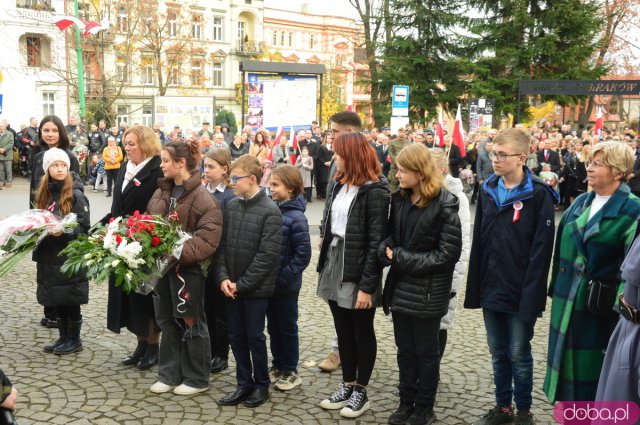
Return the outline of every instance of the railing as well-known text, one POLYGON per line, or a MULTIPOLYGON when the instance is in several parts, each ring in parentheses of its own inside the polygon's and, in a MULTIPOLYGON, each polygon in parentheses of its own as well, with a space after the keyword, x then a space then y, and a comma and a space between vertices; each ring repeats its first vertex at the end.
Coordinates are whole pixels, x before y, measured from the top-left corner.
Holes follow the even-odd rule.
POLYGON ((234 52, 235 54, 251 56, 256 55, 263 53, 264 49, 264 43, 260 42, 258 43, 249 41, 247 42, 241 42, 237 43, 234 52))
POLYGON ((55 11, 51 4, 51 0, 16 0, 16 7, 21 8, 30 9, 40 11, 55 11))

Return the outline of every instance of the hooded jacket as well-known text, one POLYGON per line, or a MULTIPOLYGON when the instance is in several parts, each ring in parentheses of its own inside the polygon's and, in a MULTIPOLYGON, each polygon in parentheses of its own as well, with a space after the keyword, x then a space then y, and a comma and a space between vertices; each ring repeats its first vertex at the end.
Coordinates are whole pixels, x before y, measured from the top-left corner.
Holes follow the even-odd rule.
MULTIPOLYGON (((375 294, 380 289, 381 283, 382 267, 378 259, 377 253, 379 244, 387 235, 389 204, 389 191, 385 184, 379 181, 366 183, 360 187, 349 212, 344 241, 344 265, 342 282, 352 282, 358 284, 360 290, 369 294, 375 294)), ((332 187, 324 209, 322 230, 323 236, 317 271, 321 272, 325 264, 330 244, 333 237, 331 230, 331 207, 334 199, 343 185, 337 181, 332 187)))
MULTIPOLYGON (((90 227, 90 214, 88 201, 83 191, 82 182, 74 181, 73 188, 72 212, 77 215, 78 226, 70 233, 64 233, 59 237, 46 236, 33 252, 32 259, 37 262, 37 299, 40 304, 46 307, 51 307, 84 304, 88 303, 89 286, 85 273, 81 272, 71 277, 61 272, 61 267, 68 257, 58 255, 64 248, 80 234, 86 233, 90 227)), ((52 196, 52 203, 56 202, 52 212, 61 217, 58 202, 63 182, 53 181, 49 186, 52 196)))
POLYGON ((303 194, 298 196, 290 200, 283 202, 278 205, 282 214, 282 236, 280 265, 276 281, 275 293, 274 297, 289 296, 297 296, 301 288, 302 282, 302 275, 309 263, 311 258, 311 246, 308 223, 307 219, 304 213, 306 209, 306 201, 303 194))
MULTIPOLYGON (((199 172, 195 174, 183 182, 184 193, 176 201, 175 211, 178 215, 183 231, 190 233, 192 237, 184 243, 184 247, 178 262, 188 267, 205 260, 214 254, 218 247, 222 232, 222 215, 216 202, 201 183, 199 172)), ((149 214, 165 216, 170 213, 169 208, 172 191, 175 184, 172 179, 162 178, 158 180, 158 188, 148 203, 147 210, 149 214)))
POLYGON ((282 217, 279 209, 273 201, 266 196, 265 190, 261 189, 256 195, 249 199, 235 198, 229 201, 225 208, 222 242, 217 254, 215 273, 215 282, 219 285, 223 280, 228 279, 236 284, 238 296, 242 298, 250 298, 261 299, 269 298, 274 294, 276 278, 279 269, 282 234, 282 217))
POLYGON ((492 311, 518 314, 521 320, 529 322, 535 321, 545 308, 547 288, 547 280, 552 253, 554 238, 554 201, 558 201, 558 195, 549 185, 533 175, 527 168, 523 166, 524 176, 520 184, 512 189, 507 199, 501 204, 498 197, 498 187, 499 177, 494 174, 481 186, 475 217, 465 300, 464 304, 465 308, 485 308, 492 311), (521 208, 517 220, 515 218, 517 206, 521 208))
POLYGON ((459 202, 455 196, 443 188, 438 196, 425 207, 420 209, 420 214, 407 245, 402 245, 405 223, 400 220, 403 207, 410 199, 401 195, 400 190, 392 194, 390 224, 391 235, 379 245, 379 252, 380 261, 391 266, 386 282, 383 297, 383 307, 386 312, 390 311, 420 318, 441 318, 447 313, 450 297, 454 268, 461 254, 462 244, 460 222, 458 215, 459 202), (393 260, 389 261, 386 255, 386 247, 393 248, 393 260))

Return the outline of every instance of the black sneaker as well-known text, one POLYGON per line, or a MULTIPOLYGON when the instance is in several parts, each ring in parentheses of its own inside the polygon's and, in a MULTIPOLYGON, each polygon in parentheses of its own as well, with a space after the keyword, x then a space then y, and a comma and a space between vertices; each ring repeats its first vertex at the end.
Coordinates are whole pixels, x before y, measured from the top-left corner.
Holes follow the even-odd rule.
POLYGON ((414 403, 401 399, 400 404, 397 410, 390 416, 388 420, 388 424, 395 425, 404 425, 407 420, 411 415, 413 411, 414 407, 414 403))
POLYGON ((512 423, 514 420, 513 410, 512 410, 511 406, 497 406, 492 409, 478 421, 474 422, 473 425, 498 425, 512 423))
POLYGON ((366 388, 360 385, 354 385, 353 390, 345 406, 341 409, 340 414, 342 417, 351 418, 356 418, 360 416, 364 413, 370 408, 370 404, 367 397, 366 388))
POLYGON ((412 413, 405 423, 408 425, 430 425, 434 423, 436 419, 436 415, 432 408, 427 408, 426 406, 416 405, 412 413))
POLYGON ((514 425, 535 425, 535 422, 533 416, 530 412, 524 412, 518 411, 514 419, 514 425))
POLYGON ((337 390, 327 399, 321 401, 320 406, 321 408, 329 410, 334 410, 341 409, 345 407, 354 389, 354 386, 341 383, 337 390))

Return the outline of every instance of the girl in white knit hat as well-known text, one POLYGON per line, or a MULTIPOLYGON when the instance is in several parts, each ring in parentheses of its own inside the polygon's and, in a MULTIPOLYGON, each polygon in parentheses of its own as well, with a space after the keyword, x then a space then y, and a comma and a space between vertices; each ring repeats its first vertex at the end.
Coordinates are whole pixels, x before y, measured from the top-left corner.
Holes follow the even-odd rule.
POLYGON ((78 226, 69 234, 53 228, 33 252, 33 259, 37 264, 37 301, 45 307, 56 307, 59 339, 43 348, 45 352, 61 355, 82 351, 82 342, 80 338, 82 319, 80 305, 88 303, 88 281, 84 272, 70 277, 61 272, 61 267, 67 258, 58 255, 78 234, 86 233, 90 227, 89 203, 83 191, 82 183, 73 179, 69 171, 70 161, 68 154, 64 150, 53 147, 44 152, 43 163, 44 174, 36 191, 35 208, 46 209, 61 217, 74 212, 77 216, 78 226))

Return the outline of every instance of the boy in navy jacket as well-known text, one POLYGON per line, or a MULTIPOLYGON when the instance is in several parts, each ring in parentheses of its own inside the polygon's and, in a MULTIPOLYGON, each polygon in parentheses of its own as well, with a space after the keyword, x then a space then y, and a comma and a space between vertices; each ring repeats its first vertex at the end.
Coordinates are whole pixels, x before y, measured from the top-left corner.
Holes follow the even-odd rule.
POLYGON ((489 154, 495 174, 489 177, 482 186, 476 211, 464 308, 482 308, 493 365, 496 406, 474 425, 488 425, 514 422, 518 425, 534 424, 531 413, 533 377, 533 361, 530 344, 536 320, 545 308, 548 275, 554 240, 554 204, 558 195, 545 183, 536 177, 524 166, 529 150, 530 139, 526 133, 515 129, 506 129, 495 138, 493 149, 489 154), (515 398, 518 413, 514 416, 511 398, 515 398))

